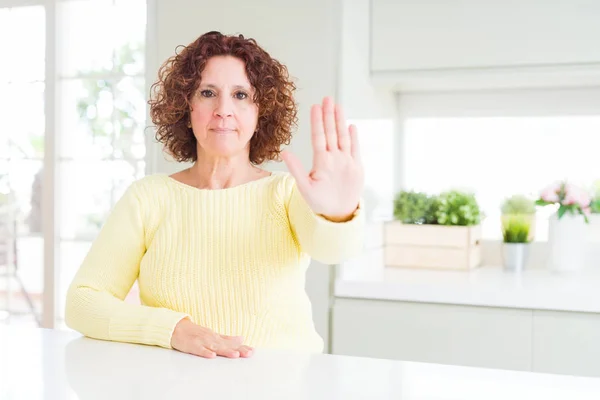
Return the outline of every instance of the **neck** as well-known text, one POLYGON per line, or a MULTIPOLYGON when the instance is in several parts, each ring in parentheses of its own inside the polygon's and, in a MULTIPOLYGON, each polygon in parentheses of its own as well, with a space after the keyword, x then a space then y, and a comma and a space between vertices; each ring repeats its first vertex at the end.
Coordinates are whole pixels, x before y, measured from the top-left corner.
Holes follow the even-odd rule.
POLYGON ((189 168, 190 180, 194 182, 194 186, 201 188, 212 189, 219 189, 233 187, 257 178, 255 177, 261 173, 261 170, 252 165, 249 160, 247 154, 240 154, 239 156, 227 157, 212 157, 205 154, 199 155, 198 160, 189 168))

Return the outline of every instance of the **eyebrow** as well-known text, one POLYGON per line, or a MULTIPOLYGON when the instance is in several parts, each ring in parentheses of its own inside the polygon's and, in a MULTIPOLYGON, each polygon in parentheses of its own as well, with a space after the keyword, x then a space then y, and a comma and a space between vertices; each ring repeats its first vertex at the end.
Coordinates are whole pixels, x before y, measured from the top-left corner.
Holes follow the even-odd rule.
MULTIPOLYGON (((233 88, 237 90, 241 89, 244 90, 249 91, 251 90, 250 87, 243 85, 234 85, 233 88)), ((212 89, 218 89, 218 87, 212 84, 201 84, 201 86, 212 89)))

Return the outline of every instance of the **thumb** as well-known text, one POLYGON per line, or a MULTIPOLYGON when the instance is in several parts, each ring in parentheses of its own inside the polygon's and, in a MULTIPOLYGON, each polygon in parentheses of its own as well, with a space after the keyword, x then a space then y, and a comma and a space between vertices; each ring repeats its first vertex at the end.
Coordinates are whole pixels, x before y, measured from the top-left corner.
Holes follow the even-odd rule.
POLYGON ((308 174, 302 165, 301 161, 293 154, 287 151, 282 151, 281 156, 291 174, 295 179, 298 187, 301 192, 304 192, 309 185, 309 179, 308 174))

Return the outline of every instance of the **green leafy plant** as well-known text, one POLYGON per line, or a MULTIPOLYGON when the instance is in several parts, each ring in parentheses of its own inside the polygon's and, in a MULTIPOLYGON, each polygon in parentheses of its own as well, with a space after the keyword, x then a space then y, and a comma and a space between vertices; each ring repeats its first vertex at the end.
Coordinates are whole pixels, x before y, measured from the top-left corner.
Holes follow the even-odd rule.
POLYGON ((429 207, 425 215, 425 224, 438 224, 437 215, 437 211, 439 207, 439 196, 437 195, 431 195, 429 198, 429 207))
POLYGON ((593 214, 600 214, 600 198, 596 198, 594 199, 593 199, 590 205, 590 212, 593 214))
POLYGON ((481 211, 474 194, 456 190, 452 190, 441 193, 437 200, 435 215, 438 223, 442 225, 469 226, 481 223, 481 211))
POLYGON ((510 216, 503 221, 503 241, 506 243, 528 243, 530 240, 529 235, 531 227, 531 220, 522 214, 516 214, 510 216))
POLYGON ((536 213, 535 201, 523 195, 516 194, 505 199, 502 204, 501 209, 502 215, 509 215, 520 214, 531 215, 536 213))
POLYGON ((597 180, 593 182, 591 191, 592 195, 592 197, 590 205, 590 212, 593 214, 600 214, 600 180, 597 180))
POLYGON ((427 195, 426 193, 413 191, 401 191, 396 196, 394 200, 394 218, 406 224, 430 224, 435 223, 435 214, 434 209, 436 202, 436 197, 427 195))

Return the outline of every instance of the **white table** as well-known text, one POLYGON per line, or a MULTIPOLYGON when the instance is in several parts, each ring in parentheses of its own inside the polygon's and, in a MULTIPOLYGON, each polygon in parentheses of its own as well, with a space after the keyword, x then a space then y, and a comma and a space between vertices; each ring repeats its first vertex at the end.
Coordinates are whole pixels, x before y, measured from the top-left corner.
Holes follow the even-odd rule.
POLYGON ((0 399, 7 399, 171 399, 188 398, 217 399, 303 399, 320 400, 345 399, 460 400, 576 399, 581 400, 600 398, 600 379, 517 372, 326 355, 312 355, 260 350, 250 359, 204 359, 162 348, 91 340, 70 332, 2 327, 0 331, 0 399))

